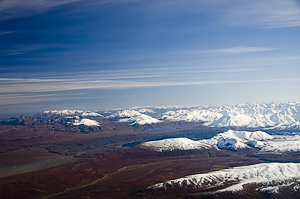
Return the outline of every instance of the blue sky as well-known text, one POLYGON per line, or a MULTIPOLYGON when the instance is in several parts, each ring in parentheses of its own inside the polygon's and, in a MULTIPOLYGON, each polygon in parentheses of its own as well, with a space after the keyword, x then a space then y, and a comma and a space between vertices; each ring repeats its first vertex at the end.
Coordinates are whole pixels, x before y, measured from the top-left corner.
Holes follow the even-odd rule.
POLYGON ((0 6, 0 113, 13 113, 39 111, 51 109, 75 109, 94 110, 137 106, 170 105, 205 105, 281 101, 300 101, 300 44, 299 40, 300 30, 300 1, 288 0, 207 0, 191 1, 106 0, 101 1, 87 0, 34 0, 27 2, 20 0, 2 0, 0 6))

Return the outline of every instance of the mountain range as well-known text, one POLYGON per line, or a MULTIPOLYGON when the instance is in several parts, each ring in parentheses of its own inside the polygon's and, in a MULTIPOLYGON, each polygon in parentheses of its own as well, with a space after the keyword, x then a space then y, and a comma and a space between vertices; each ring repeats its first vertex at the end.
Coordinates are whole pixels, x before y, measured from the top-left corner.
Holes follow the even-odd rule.
MULTIPOLYGON (((99 126, 99 118, 115 120, 128 123, 133 126, 138 125, 150 125, 167 121, 200 122, 205 126, 214 127, 230 127, 238 129, 261 129, 268 130, 272 129, 279 130, 300 130, 300 103, 293 102, 283 103, 277 103, 261 103, 245 104, 229 105, 207 106, 199 106, 183 107, 179 106, 155 107, 135 107, 130 109, 99 111, 65 110, 59 110, 45 111, 30 117, 33 119, 33 123, 60 123, 78 125, 95 126, 99 126)), ((25 117, 22 116, 14 121, 10 121, 11 123, 20 124, 24 123, 26 119, 29 119, 29 116, 25 117)))

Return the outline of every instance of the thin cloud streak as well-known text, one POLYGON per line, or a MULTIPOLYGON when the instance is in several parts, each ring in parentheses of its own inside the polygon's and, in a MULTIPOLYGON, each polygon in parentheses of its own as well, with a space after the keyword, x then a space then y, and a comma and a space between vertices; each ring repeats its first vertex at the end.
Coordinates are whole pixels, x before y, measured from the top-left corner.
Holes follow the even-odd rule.
POLYGON ((33 51, 39 51, 48 49, 59 49, 59 50, 67 48, 69 46, 57 44, 38 44, 36 45, 17 45, 12 47, 12 48, 1 51, 0 52, 3 55, 9 56, 14 55, 19 55, 29 53, 33 51))
POLYGON ((4 85, 35 84, 40 84, 63 83, 68 83, 102 81, 106 82, 113 81, 122 81, 127 78, 130 81, 135 81, 138 79, 149 81, 157 78, 164 79, 170 79, 170 76, 183 76, 198 75, 202 74, 206 76, 207 73, 223 73, 242 72, 257 71, 264 70, 264 68, 251 67, 246 67, 238 68, 234 67, 230 68, 226 67, 221 67, 215 68, 209 67, 205 68, 197 67, 188 67, 184 68, 178 67, 164 67, 160 68, 148 68, 136 70, 112 70, 100 71, 92 73, 78 73, 63 75, 49 76, 45 77, 29 78, 20 78, 0 77, 0 83, 4 85))
POLYGON ((40 102, 45 102, 65 100, 72 99, 85 99, 88 97, 83 93, 77 93, 75 94, 31 94, 32 95, 24 94, 0 94, 0 96, 1 100, 0 105, 7 105, 22 104, 40 102))
MULTIPOLYGON (((72 99, 76 99, 73 97, 71 98, 64 93, 73 92, 82 92, 82 90, 111 90, 139 88, 159 87, 180 86, 205 85, 226 84, 258 83, 267 82, 299 82, 300 78, 277 78, 244 80, 238 79, 243 72, 247 72, 270 69, 264 67, 262 68, 246 66, 248 67, 217 67, 213 68, 209 67, 185 67, 187 68, 178 67, 146 68, 127 70, 115 70, 97 71, 92 73, 88 72, 76 72, 72 74, 64 74, 54 75, 32 78, 12 78, 4 77, 0 78, 0 83, 2 86, 0 89, 0 94, 1 100, 0 105, 5 105, 37 102, 58 101, 72 99), (207 73, 214 73, 214 79, 210 78, 207 81, 207 73), (52 94, 56 92, 63 92, 63 94, 52 94), (238 75, 235 77, 231 76, 234 74, 238 75), (217 74, 221 76, 216 77, 217 74)), ((80 99, 83 99, 87 96, 84 96, 80 99)))
POLYGON ((48 92, 67 91, 87 89, 123 89, 136 88, 157 87, 180 86, 203 85, 228 84, 258 83, 269 82, 300 82, 300 78, 283 78, 281 79, 269 79, 247 80, 227 80, 205 81, 196 81, 174 82, 136 82, 122 81, 108 82, 100 81, 80 82, 69 84, 38 85, 34 84, 30 85, 21 85, 13 87, 0 88, 0 96, 1 98, 0 105, 6 105, 23 104, 39 102, 46 102, 66 100, 73 99, 94 99, 94 97, 83 96, 85 94, 76 94, 68 96, 68 94, 39 94, 37 93, 44 92, 48 92), (30 93, 34 93, 29 95, 21 93, 30 93), (35 92, 38 94, 34 94, 35 92))
POLYGON ((6 93, 4 94, 13 93, 24 93, 28 92, 32 93, 45 92, 70 91, 74 90, 97 89, 123 89, 134 88, 153 87, 174 86, 197 85, 225 84, 244 83, 274 82, 287 81, 300 81, 300 78, 284 78, 280 79, 269 79, 247 80, 220 80, 198 81, 182 81, 178 82, 174 81, 155 82, 151 81, 146 82, 138 81, 106 81, 102 80, 86 81, 71 81, 55 83, 46 83, 42 84, 38 83, 34 84, 16 84, 8 85, 0 88, 0 93, 6 93))
POLYGON ((60 100, 61 98, 54 97, 53 95, 43 95, 45 96, 39 95, 34 95, 30 96, 22 95, 12 95, 14 96, 8 95, 1 95, 1 100, 0 105, 7 105, 20 104, 33 103, 38 102, 42 102, 51 101, 60 100))
POLYGON ((223 53, 228 54, 243 53, 247 53, 262 52, 278 50, 278 48, 259 47, 247 47, 239 46, 241 47, 236 47, 220 49, 204 51, 201 52, 206 53, 223 53))
MULTIPOLYGON (((296 27, 300 26, 300 11, 298 2, 295 0, 266 0, 262 1, 258 0, 252 1, 242 1, 240 5, 238 4, 231 9, 225 11, 226 13, 223 18, 223 20, 226 24, 233 25, 246 25, 261 26, 265 28, 277 28, 296 27)), ((233 2, 236 3, 236 1, 233 2)))
POLYGON ((14 33, 14 31, 3 31, 5 32, 0 32, 0 36, 1 36, 14 33))
POLYGON ((48 11, 54 8, 63 5, 68 4, 79 1, 81 0, 31 0, 30 2, 22 0, 3 0, 1 1, 0 2, 0 20, 15 19, 13 18, 25 17, 37 14, 48 11))

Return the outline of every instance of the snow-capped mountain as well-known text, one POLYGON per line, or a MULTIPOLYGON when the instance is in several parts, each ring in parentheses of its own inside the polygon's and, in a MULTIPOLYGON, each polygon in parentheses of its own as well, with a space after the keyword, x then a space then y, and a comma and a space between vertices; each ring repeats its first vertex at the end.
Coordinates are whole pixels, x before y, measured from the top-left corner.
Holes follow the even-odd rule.
POLYGON ((141 144, 141 148, 147 148, 156 151, 162 152, 162 151, 185 150, 198 149, 209 148, 213 148, 229 150, 235 150, 245 148, 251 148, 248 144, 249 142, 251 146, 259 147, 252 143, 255 141, 259 141, 261 142, 270 140, 274 139, 274 137, 264 132, 260 131, 251 132, 245 131, 237 131, 229 130, 219 134, 209 139, 194 141, 187 138, 178 138, 166 139, 155 141, 151 141, 141 144))
POLYGON ((42 113, 44 114, 39 116, 42 118, 46 118, 44 117, 45 115, 47 120, 48 118, 48 121, 53 121, 51 120, 57 121, 62 124, 64 123, 67 124, 71 124, 75 126, 83 125, 88 126, 96 126, 100 127, 100 123, 94 120, 93 120, 89 118, 102 117, 102 115, 98 113, 89 111, 75 110, 52 110, 50 111, 45 111, 42 113))
POLYGON ((203 122, 203 125, 214 127, 230 127, 264 129, 272 129, 291 130, 300 129, 300 103, 291 102, 287 103, 262 103, 230 105, 208 106, 204 106, 182 107, 178 106, 162 107, 137 107, 126 110, 120 110, 116 113, 112 113, 109 117, 119 118, 121 122, 128 122, 134 125, 139 125, 156 123, 167 120, 172 121, 199 122, 203 122))
POLYGON ((245 131, 237 131, 229 130, 227 131, 219 134, 210 139, 206 140, 202 140, 207 142, 211 145, 216 147, 217 148, 221 149, 234 150, 245 148, 250 148, 248 145, 249 141, 251 143, 254 141, 265 141, 274 139, 274 137, 264 132, 260 131, 251 132, 245 131))
POLYGON ((95 121, 96 120, 87 119, 83 119, 79 120, 81 119, 76 119, 73 124, 73 125, 77 126, 78 125, 95 126, 100 126, 99 122, 95 121))
POLYGON ((41 113, 36 114, 32 116, 22 116, 10 122, 15 125, 43 126, 44 127, 49 128, 54 131, 69 132, 76 132, 78 131, 86 133, 95 131, 97 132, 101 130, 100 120, 104 117, 97 112, 86 111, 78 110, 53 110, 49 111, 45 111, 41 113))
POLYGON ((300 163, 263 163, 254 165, 237 167, 228 169, 225 169, 208 173, 192 175, 177 179, 168 181, 154 185, 149 188, 154 189, 160 189, 164 190, 171 189, 180 189, 207 190, 214 188, 219 189, 219 191, 235 191, 243 189, 243 185, 252 183, 256 183, 260 187, 261 191, 266 191, 266 189, 274 188, 276 186, 282 186, 287 185, 292 183, 296 183, 300 181, 300 163), (221 188, 225 186, 228 188, 221 188))
POLYGON ((135 110, 126 110, 120 111, 116 114, 109 117, 118 117, 120 122, 128 122, 132 125, 141 125, 157 123, 161 122, 157 119, 145 114, 141 113, 142 112, 149 112, 149 110, 145 110, 145 109, 140 112, 135 110))
POLYGON ((171 139, 167 139, 156 141, 152 141, 146 142, 140 145, 143 148, 149 148, 155 151, 161 152, 165 151, 182 150, 202 149, 203 148, 211 148, 211 145, 208 144, 203 142, 195 141, 192 140, 187 138, 173 138, 171 139))
POLYGON ((104 117, 107 119, 116 119, 121 122, 126 122, 132 125, 143 125, 147 124, 149 125, 166 121, 202 122, 203 125, 213 127, 227 127, 249 129, 267 129, 290 130, 300 130, 300 103, 290 102, 288 103, 246 104, 211 106, 204 106, 182 107, 178 106, 162 107, 136 107, 124 110, 113 110, 102 112, 96 112, 77 110, 59 110, 45 111, 41 116, 66 117, 74 117, 78 116, 83 118, 92 119, 88 117, 104 117))
POLYGON ((199 122, 204 122, 204 125, 208 126, 219 127, 237 127, 260 128, 278 128, 282 129, 287 128, 299 128, 300 124, 300 103, 289 102, 291 103, 280 103, 258 104, 243 104, 233 105, 211 106, 203 106, 195 107, 188 109, 182 109, 167 111, 163 114, 161 118, 176 121, 199 122))
POLYGON ((300 151, 300 136, 297 135, 293 136, 282 136, 278 135, 276 136, 272 136, 264 132, 260 131, 248 132, 250 131, 237 131, 230 130, 219 134, 209 139, 200 140, 196 141, 185 138, 178 138, 166 139, 155 141, 146 142, 141 144, 141 147, 159 152, 168 151, 180 150, 203 149, 214 148, 218 149, 231 150, 235 150, 254 147, 266 152, 277 152, 296 151, 300 151))
POLYGON ((57 110, 45 111, 42 113, 47 114, 61 115, 70 116, 96 116, 94 117, 102 116, 98 113, 89 111, 75 110, 71 110, 65 109, 67 110, 57 110))

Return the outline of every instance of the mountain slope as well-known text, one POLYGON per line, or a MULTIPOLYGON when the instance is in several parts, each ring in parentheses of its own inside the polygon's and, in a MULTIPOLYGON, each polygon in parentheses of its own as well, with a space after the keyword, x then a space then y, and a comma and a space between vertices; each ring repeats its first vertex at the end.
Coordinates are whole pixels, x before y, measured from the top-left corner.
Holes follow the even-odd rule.
POLYGON ((192 175, 177 179, 168 181, 154 185, 149 188, 154 189, 158 189, 167 190, 171 189, 196 190, 208 190, 214 188, 218 189, 220 191, 235 191, 243 189, 243 185, 251 183, 259 184, 260 188, 265 188, 269 186, 282 185, 295 182, 295 181, 300 179, 300 163, 264 163, 260 164, 232 168, 208 173, 192 175), (223 188, 223 186, 228 186, 227 188, 223 188))

